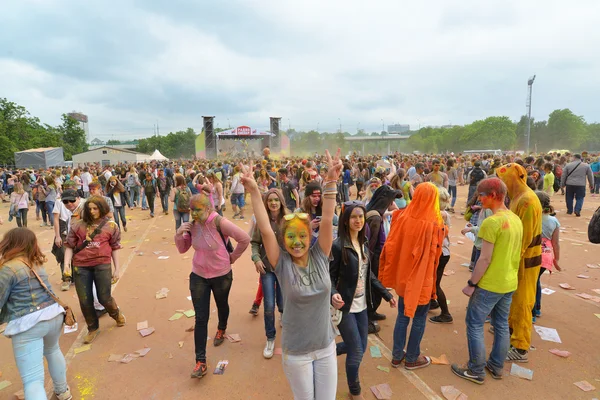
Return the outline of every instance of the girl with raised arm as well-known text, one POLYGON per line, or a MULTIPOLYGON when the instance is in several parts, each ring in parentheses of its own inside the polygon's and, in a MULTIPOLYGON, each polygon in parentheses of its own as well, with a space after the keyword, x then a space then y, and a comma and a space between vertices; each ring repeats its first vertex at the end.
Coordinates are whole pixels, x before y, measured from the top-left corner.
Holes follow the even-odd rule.
POLYGON ((250 193, 257 225, 261 233, 263 244, 269 263, 273 266, 276 277, 282 288, 284 306, 282 342, 283 358, 283 367, 295 399, 335 400, 337 385, 337 368, 335 338, 330 315, 330 299, 331 281, 329 273, 329 256, 333 240, 333 218, 337 193, 336 184, 342 167, 339 148, 334 158, 326 151, 329 167, 327 176, 323 185, 323 201, 319 240, 310 248, 311 232, 308 215, 304 213, 287 214, 282 221, 283 248, 280 248, 257 184, 250 169, 240 164, 243 173, 242 182, 246 189, 250 193))

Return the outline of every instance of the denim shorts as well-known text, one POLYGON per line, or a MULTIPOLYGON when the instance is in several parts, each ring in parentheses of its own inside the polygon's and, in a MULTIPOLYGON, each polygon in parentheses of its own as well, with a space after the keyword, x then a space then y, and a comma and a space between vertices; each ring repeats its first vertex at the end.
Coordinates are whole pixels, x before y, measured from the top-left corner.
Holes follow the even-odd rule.
POLYGON ((232 193, 231 196, 231 202, 233 206, 243 207, 245 206, 244 193, 232 193))

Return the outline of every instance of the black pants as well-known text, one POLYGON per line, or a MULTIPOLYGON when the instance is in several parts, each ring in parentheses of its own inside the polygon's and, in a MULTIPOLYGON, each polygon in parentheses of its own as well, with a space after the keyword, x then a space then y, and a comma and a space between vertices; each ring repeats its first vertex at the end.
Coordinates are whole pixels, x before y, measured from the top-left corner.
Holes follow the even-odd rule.
POLYGON ((445 294, 442 289, 440 284, 443 276, 444 270, 448 262, 449 262, 450 256, 446 256, 442 255, 439 260, 437 271, 436 284, 436 289, 438 300, 442 315, 450 315, 448 308, 447 301, 445 294))
POLYGON ((17 211, 16 220, 18 227, 27 227, 27 219, 28 209, 26 208, 22 208, 24 209, 20 209, 17 211))
MULTIPOLYGON (((380 306, 382 299, 382 295, 378 291, 374 290, 373 286, 371 284, 370 292, 372 301, 372 305, 367 301, 369 319, 371 320, 372 315, 376 313, 379 306, 380 306)), ((378 277, 379 265, 381 249, 375 250, 371 259, 371 270, 376 277, 378 277)))
POLYGON ((150 214, 153 215, 154 215, 154 203, 156 195, 155 191, 151 193, 145 193, 146 195, 148 206, 150 210, 150 214))
POLYGON ((111 287, 112 275, 111 264, 101 264, 101 265, 90 267, 74 267, 73 270, 75 286, 81 309, 89 331, 93 331, 99 329, 99 321, 94 307, 93 288, 95 282, 98 300, 106 309, 109 315, 116 320, 119 314, 119 310, 115 300, 111 294, 111 287))
POLYGON ((42 216, 42 219, 44 223, 49 224, 48 218, 53 218, 53 215, 48 215, 46 207, 46 202, 44 201, 38 201, 38 208, 41 212, 42 216))
POLYGON ((210 296, 212 291, 217 306, 218 320, 218 329, 226 330, 229 314, 229 307, 228 300, 233 278, 231 269, 227 274, 219 277, 208 279, 203 278, 192 272, 190 275, 190 290, 195 313, 195 327, 194 336, 196 357, 196 361, 206 362, 207 327, 210 314, 210 296))

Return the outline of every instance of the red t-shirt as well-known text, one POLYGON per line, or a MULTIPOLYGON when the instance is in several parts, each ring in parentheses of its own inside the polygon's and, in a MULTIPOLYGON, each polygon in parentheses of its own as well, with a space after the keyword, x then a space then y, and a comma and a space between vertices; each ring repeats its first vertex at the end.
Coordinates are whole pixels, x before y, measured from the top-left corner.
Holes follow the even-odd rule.
MULTIPOLYGON (((83 250, 74 255, 73 261, 73 265, 79 267, 89 267, 112 263, 112 251, 120 249, 120 229, 114 221, 108 220, 96 236, 88 244, 83 250)), ((72 223, 66 242, 66 246, 74 249, 83 243, 90 234, 96 229, 97 225, 89 226, 82 220, 77 220, 72 223)))

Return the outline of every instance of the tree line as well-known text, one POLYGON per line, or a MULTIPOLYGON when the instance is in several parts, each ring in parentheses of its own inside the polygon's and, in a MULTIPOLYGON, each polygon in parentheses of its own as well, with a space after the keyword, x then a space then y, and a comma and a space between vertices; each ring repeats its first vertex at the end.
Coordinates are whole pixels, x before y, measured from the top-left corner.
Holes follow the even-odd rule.
POLYGON ((43 123, 36 117, 30 115, 26 108, 4 98, 0 98, 0 165, 14 165, 15 158, 14 153, 20 151, 37 148, 54 147, 63 147, 65 160, 70 160, 72 155, 87 151, 88 147, 84 130, 80 127, 78 122, 64 113, 61 117, 61 125, 53 126, 43 123))

